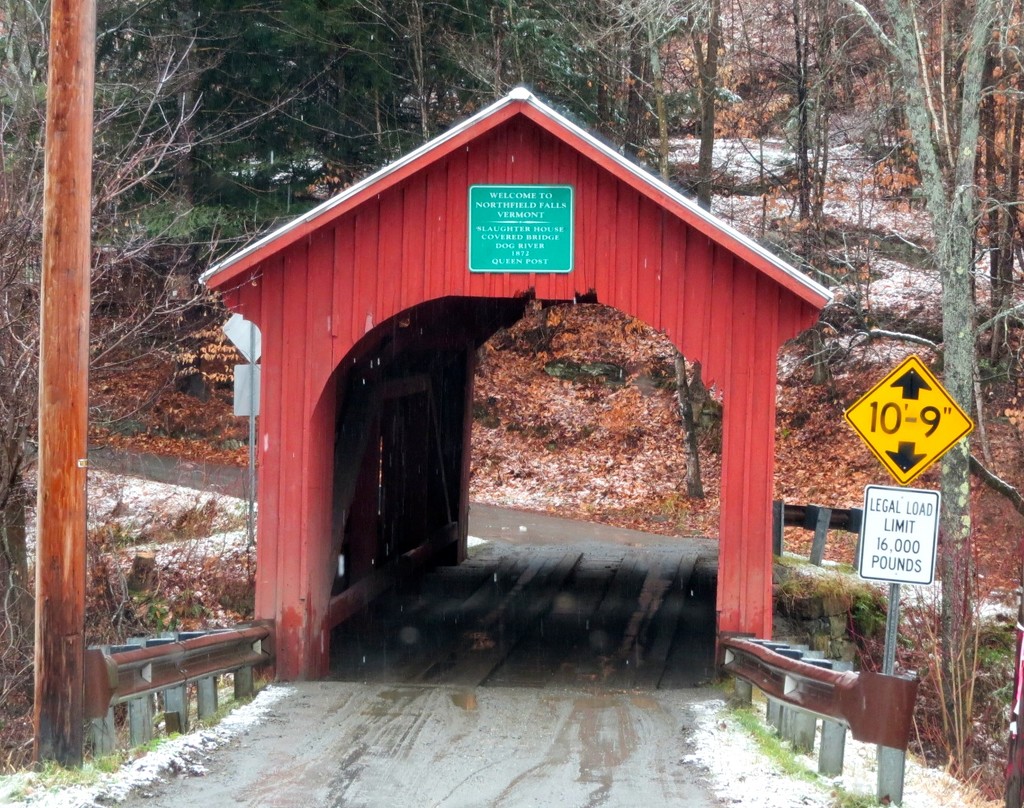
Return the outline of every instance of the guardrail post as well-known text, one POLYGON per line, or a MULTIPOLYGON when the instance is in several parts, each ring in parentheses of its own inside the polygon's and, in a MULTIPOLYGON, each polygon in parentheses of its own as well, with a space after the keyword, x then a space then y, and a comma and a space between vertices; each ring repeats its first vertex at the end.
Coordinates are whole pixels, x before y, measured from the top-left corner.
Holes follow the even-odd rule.
POLYGON ((794 751, 808 753, 813 751, 817 720, 814 714, 802 710, 789 708, 785 711, 788 721, 788 739, 791 743, 794 751))
POLYGON ((129 717, 129 742, 132 747, 140 746, 149 742, 153 737, 154 708, 152 695, 149 694, 130 700, 128 705, 129 717))
POLYGON ((95 718, 91 720, 91 732, 93 755, 99 757, 112 754, 116 746, 116 730, 113 707, 111 707, 103 718, 95 718))
POLYGON ((846 729, 844 724, 827 719, 823 719, 819 753, 818 770, 819 774, 830 777, 842 775, 845 749, 846 729))
POLYGON ((773 555, 778 556, 782 556, 783 552, 784 511, 784 501, 780 500, 774 500, 773 505, 772 539, 773 555))
POLYGON ((810 556, 810 562, 817 566, 821 566, 822 564, 829 526, 833 509, 821 506, 816 506, 816 516, 814 528, 815 531, 810 556))
POLYGON ((218 706, 217 683, 216 677, 211 676, 199 680, 197 684, 197 712, 200 720, 204 720, 210 718, 217 712, 218 706))
POLYGON ((253 672, 252 666, 237 669, 234 674, 234 691, 235 699, 239 700, 251 697, 254 689, 253 672))
POLYGON ((877 797, 880 803, 888 799, 888 804, 902 805, 905 770, 905 754, 903 750, 878 745, 877 755, 878 764, 877 797))
POLYGON ((165 721, 168 734, 175 732, 184 734, 188 732, 189 725, 188 716, 188 703, 187 688, 184 684, 163 690, 165 721))
POLYGON ((734 690, 735 700, 742 705, 749 706, 752 704, 752 692, 753 688, 751 683, 739 677, 734 677, 734 690))
POLYGON ((767 707, 766 720, 769 725, 774 728, 777 732, 781 732, 783 724, 783 706, 781 702, 771 697, 767 697, 767 707))

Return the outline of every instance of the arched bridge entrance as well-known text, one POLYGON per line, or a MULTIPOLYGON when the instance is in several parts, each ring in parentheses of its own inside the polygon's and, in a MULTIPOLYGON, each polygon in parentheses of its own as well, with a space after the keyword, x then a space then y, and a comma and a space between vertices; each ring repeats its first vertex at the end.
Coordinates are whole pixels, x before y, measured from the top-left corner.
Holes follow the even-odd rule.
POLYGON ((665 332, 687 357, 701 362, 705 379, 724 395, 717 630, 767 636, 771 629, 771 511, 777 350, 782 343, 811 325, 830 298, 828 291, 630 162, 521 88, 436 139, 207 271, 204 278, 228 303, 262 328, 264 349, 259 434, 259 525, 256 616, 276 619, 280 678, 317 678, 326 672, 330 631, 353 607, 352 589, 370 597, 371 572, 395 559, 435 552, 451 563, 465 556, 473 351, 493 332, 519 318, 528 302, 597 301, 620 309, 665 332))

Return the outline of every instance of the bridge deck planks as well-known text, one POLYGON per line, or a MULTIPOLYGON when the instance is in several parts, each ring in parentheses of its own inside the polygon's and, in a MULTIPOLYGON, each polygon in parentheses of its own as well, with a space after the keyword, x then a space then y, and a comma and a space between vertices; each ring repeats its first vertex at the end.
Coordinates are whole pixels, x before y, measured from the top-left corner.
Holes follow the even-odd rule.
POLYGON ((640 553, 628 547, 542 547, 490 548, 459 567, 438 569, 404 590, 389 593, 334 632, 332 678, 351 681, 459 685, 556 687, 596 685, 615 688, 689 687, 707 680, 713 674, 714 632, 714 590, 705 586, 691 597, 692 554, 664 550, 640 553))

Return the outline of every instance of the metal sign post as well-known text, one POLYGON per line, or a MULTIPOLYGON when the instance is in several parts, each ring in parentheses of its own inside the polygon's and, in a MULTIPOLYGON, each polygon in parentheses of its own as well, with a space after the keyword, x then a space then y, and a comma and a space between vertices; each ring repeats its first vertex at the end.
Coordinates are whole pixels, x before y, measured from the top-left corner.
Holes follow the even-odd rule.
MULTIPOLYGON (((891 804, 902 805, 905 774, 905 760, 906 754, 904 750, 879 745, 877 749, 877 760, 878 766, 876 790, 876 797, 881 802, 888 799, 891 804)), ((883 658, 882 673, 888 676, 894 676, 896 649, 898 636, 901 588, 899 583, 891 583, 889 589, 889 597, 883 658)))
MULTIPOLYGON (((973 422, 917 355, 912 355, 902 362, 844 412, 845 419, 888 472, 902 485, 909 484, 975 428, 973 422)), ((870 486, 866 487, 858 572, 862 578, 890 583, 883 670, 884 675, 894 674, 901 583, 929 585, 933 582, 938 532, 939 492, 870 486)), ((902 803, 905 755, 902 750, 878 747, 878 798, 902 803)))
POLYGON ((247 505, 247 547, 252 547, 255 540, 256 444, 256 418, 259 408, 260 367, 257 363, 261 356, 261 331, 255 324, 235 313, 223 327, 224 333, 250 364, 235 366, 234 415, 239 416, 248 416, 248 468, 247 505))
POLYGON ((1021 590, 1018 611, 1016 657, 1016 665, 1013 696, 1011 704, 1009 755, 1007 767, 1006 808, 1020 808, 1024 803, 1024 729, 1021 725, 1024 720, 1024 591, 1021 590))
MULTIPOLYGON (((858 571, 862 579, 890 582, 882 674, 894 676, 899 623, 901 583, 929 585, 933 582, 937 548, 940 494, 935 491, 868 485, 865 490, 863 517, 859 548, 858 571)), ((905 766, 905 750, 878 746, 877 796, 879 800, 887 799, 896 804, 902 803, 905 766)))

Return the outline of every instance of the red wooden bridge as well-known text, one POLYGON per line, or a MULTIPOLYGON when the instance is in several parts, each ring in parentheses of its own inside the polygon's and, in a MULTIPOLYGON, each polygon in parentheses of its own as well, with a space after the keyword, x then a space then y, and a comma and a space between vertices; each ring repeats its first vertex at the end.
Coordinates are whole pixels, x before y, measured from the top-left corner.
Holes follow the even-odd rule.
POLYGON ((227 303, 262 328, 264 352, 258 445, 260 462, 256 616, 276 620, 278 677, 317 678, 327 673, 331 629, 387 584, 386 570, 429 559, 455 564, 465 557, 474 350, 490 335, 520 318, 529 302, 595 301, 614 306, 665 332, 688 358, 702 362, 704 376, 724 397, 717 631, 769 636, 771 628, 771 528, 777 348, 812 324, 830 292, 676 192, 520 88, 429 143, 210 269, 203 278, 227 303), (513 232, 549 238, 551 247, 568 252, 543 265, 525 237, 504 243, 512 252, 491 261, 491 271, 470 271, 470 244, 479 252, 485 233, 502 233, 500 221, 470 208, 470 188, 481 186, 509 200, 569 199, 548 217, 523 200, 513 232))

